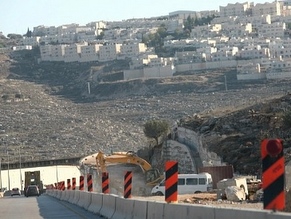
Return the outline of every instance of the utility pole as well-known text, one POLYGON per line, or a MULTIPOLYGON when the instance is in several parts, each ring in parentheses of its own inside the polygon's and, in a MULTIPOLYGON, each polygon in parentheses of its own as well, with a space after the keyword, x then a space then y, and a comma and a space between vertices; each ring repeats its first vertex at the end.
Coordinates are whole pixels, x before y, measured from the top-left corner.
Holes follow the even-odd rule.
POLYGON ((2 173, 1 175, 2 171, 2 162, 1 164, 2 160, 2 157, 0 157, 0 193, 2 190, 2 173))
POLYGON ((225 83, 225 91, 229 90, 228 89, 227 86, 227 80, 226 75, 224 75, 225 83))
POLYGON ((19 147, 19 163, 20 177, 20 184, 21 192, 23 190, 22 181, 22 170, 21 155, 21 144, 19 147))
POLYGON ((10 192, 10 171, 9 168, 10 170, 9 165, 9 161, 10 163, 9 158, 9 153, 7 149, 8 163, 8 189, 10 192))

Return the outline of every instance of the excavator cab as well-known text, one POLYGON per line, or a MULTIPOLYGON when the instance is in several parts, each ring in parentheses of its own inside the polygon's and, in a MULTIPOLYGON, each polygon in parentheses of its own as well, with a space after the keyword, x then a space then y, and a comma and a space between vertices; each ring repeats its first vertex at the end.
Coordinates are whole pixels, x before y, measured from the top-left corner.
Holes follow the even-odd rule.
POLYGON ((163 180, 164 176, 160 174, 160 171, 158 169, 154 168, 152 169, 150 169, 145 172, 146 184, 149 186, 154 186, 158 184, 159 182, 163 180))

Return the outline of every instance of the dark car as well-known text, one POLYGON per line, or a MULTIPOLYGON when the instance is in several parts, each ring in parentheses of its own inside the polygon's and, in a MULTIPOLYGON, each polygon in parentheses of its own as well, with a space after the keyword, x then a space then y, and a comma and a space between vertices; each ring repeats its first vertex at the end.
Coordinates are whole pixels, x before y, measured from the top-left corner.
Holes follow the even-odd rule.
POLYGON ((34 185, 29 185, 26 190, 25 196, 27 197, 32 196, 39 196, 40 194, 38 186, 34 185))
POLYGON ((21 194, 20 190, 18 189, 20 188, 13 188, 11 191, 11 196, 17 195, 20 196, 21 194))

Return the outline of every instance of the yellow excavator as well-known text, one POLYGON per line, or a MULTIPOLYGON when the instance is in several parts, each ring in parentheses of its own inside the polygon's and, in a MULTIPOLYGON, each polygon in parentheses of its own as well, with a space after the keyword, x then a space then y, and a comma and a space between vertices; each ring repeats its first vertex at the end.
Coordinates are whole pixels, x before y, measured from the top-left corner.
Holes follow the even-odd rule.
POLYGON ((99 152, 88 156, 84 158, 80 161, 80 165, 84 165, 91 166, 97 165, 96 166, 98 173, 107 172, 106 167, 109 164, 119 163, 122 164, 127 164, 125 163, 139 165, 145 174, 145 180, 147 185, 150 186, 154 186, 160 182, 164 177, 164 176, 160 174, 159 170, 155 168, 152 168, 150 164, 145 160, 137 156, 134 152, 130 151, 126 152, 113 152, 113 153, 109 155, 105 155, 103 152, 99 151, 99 152))

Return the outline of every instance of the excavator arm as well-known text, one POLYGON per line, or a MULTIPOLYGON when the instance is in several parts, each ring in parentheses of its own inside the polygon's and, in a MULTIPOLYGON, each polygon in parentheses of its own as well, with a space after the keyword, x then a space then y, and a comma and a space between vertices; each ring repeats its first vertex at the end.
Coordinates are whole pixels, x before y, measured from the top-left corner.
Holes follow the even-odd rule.
POLYGON ((87 157, 82 160, 82 165, 92 165, 92 160, 93 156, 95 159, 97 170, 101 174, 102 172, 106 172, 106 167, 110 164, 118 163, 123 164, 127 164, 125 163, 139 165, 145 174, 145 180, 147 185, 152 186, 153 186, 157 184, 164 178, 160 173, 158 169, 152 168, 150 164, 145 160, 137 156, 134 152, 130 151, 126 152, 115 152, 109 155, 105 155, 102 151, 100 151, 96 154, 94 154, 87 157))

